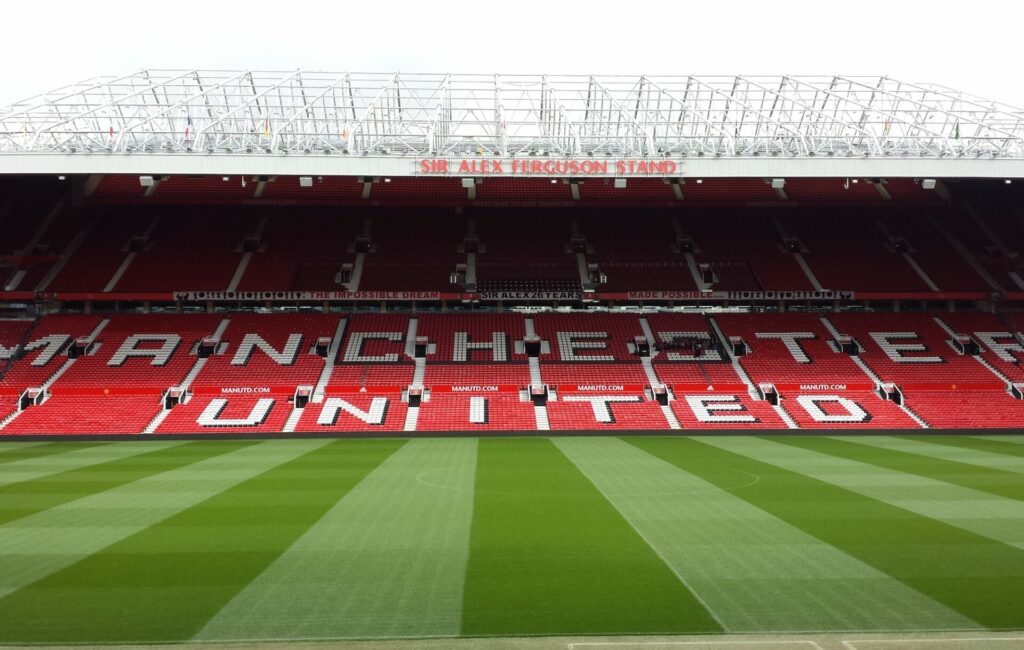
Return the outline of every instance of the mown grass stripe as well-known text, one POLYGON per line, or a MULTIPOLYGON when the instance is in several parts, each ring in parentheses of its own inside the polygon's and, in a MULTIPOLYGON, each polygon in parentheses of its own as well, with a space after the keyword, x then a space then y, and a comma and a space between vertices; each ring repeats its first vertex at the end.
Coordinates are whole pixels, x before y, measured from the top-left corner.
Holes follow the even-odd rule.
POLYGON ((1006 442, 1020 445, 1024 444, 1024 435, 982 435, 980 436, 972 436, 972 439, 989 440, 1001 442, 1006 442))
MULTIPOLYGON (((60 442, 44 443, 26 443, 15 447, 16 443, 8 443, 3 446, 0 455, 0 465, 7 465, 38 458, 43 458, 54 455, 82 449, 91 449, 108 445, 101 443, 64 443, 60 442)), ((9 469, 4 466, 4 470, 9 469)))
POLYGON ((619 439, 562 438, 555 442, 701 599, 730 631, 737 632, 957 629, 977 627, 975 623, 885 574, 744 500, 741 495, 759 489, 759 476, 719 465, 712 467, 723 484, 722 488, 619 439))
POLYGON ((787 444, 778 439, 745 438, 741 440, 726 438, 707 441, 717 446, 754 456, 760 460, 792 470, 930 518, 936 519, 974 533, 1024 549, 1024 503, 1018 500, 979 491, 932 478, 911 474, 787 444))
POLYGON ((936 444, 929 438, 919 437, 912 438, 901 436, 846 436, 842 439, 852 442, 881 448, 907 452, 954 462, 1019 474, 1024 474, 1024 458, 1011 455, 956 446, 936 444))
POLYGON ((267 442, 208 440, 200 445, 206 457, 190 465, 149 477, 55 507, 0 527, 0 596, 6 595, 60 570, 89 555, 159 522, 224 490, 288 460, 327 444, 324 440, 267 442))
POLYGON ((139 480, 149 476, 183 467, 208 457, 213 449, 207 449, 200 443, 159 443, 154 445, 125 442, 110 450, 119 456, 103 462, 91 463, 61 472, 24 481, 0 486, 0 525, 55 507, 62 504, 139 480))
POLYGON ((933 443, 956 447, 1009 455, 1019 457, 1024 457, 1024 439, 1007 436, 998 439, 994 437, 954 436, 934 436, 927 438, 933 443))
POLYGON ((714 632, 722 631, 711 615, 581 472, 547 439, 484 439, 479 442, 469 560, 465 583, 462 633, 468 635, 604 634, 714 632))
POLYGON ((760 478, 757 489, 735 492, 745 500, 893 577, 930 598, 991 629, 1020 629, 1024 624, 1024 553, 1007 545, 838 486, 777 465, 779 453, 807 453, 782 444, 768 452, 765 440, 710 438, 632 439, 628 442, 714 484, 725 487, 735 478, 723 469, 752 473, 760 478), (759 456, 767 452, 771 459, 759 460, 759 456))
POLYGON ((261 572, 369 472, 404 443, 395 440, 335 441, 264 471, 21 590, 0 600, 3 640, 19 642, 81 642, 112 643, 189 640, 222 607, 261 572))
POLYGON ((32 448, 41 447, 45 447, 53 444, 45 441, 15 442, 5 442, 0 439, 0 463, 5 462, 9 454, 14 454, 32 448))
POLYGON ((934 456, 923 443, 878 438, 873 437, 813 438, 794 437, 778 438, 777 442, 854 461, 889 469, 1012 499, 1024 500, 1024 478, 1019 473, 954 461, 934 456))
POLYGON ((462 439, 414 439, 393 454, 350 491, 283 554, 208 622, 195 638, 209 640, 302 638, 307 639, 457 636, 460 632, 464 582, 472 517, 477 440, 462 439))
POLYGON ((164 449, 181 445, 186 443, 179 441, 159 441, 155 447, 130 443, 105 443, 97 444, 70 442, 56 442, 49 446, 38 448, 41 453, 27 454, 23 457, 4 464, 0 473, 0 487, 53 476, 71 470, 100 464, 149 452, 158 449, 164 449))

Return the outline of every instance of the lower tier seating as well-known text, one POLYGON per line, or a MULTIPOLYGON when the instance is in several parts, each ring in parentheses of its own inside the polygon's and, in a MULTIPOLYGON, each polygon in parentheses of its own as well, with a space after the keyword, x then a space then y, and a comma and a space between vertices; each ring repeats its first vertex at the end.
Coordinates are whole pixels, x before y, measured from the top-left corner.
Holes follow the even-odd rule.
POLYGON ((746 392, 733 392, 727 393, 709 392, 704 394, 688 395, 677 395, 677 400, 670 402, 670 406, 683 429, 784 429, 788 427, 768 402, 753 400, 746 392))
POLYGON ((329 398, 320 404, 310 404, 305 408, 296 428, 297 432, 310 433, 333 432, 356 432, 367 433, 403 430, 408 409, 408 404, 402 402, 399 394, 373 395, 358 394, 329 398))
POLYGON ((7 435, 22 435, 43 434, 47 435, 82 434, 132 434, 142 432, 161 410, 159 399, 153 396, 54 396, 41 405, 28 408, 5 426, 0 433, 7 435))
POLYGON ((898 429, 919 428, 918 424, 894 402, 885 400, 870 391, 848 391, 850 392, 823 394, 806 394, 789 398, 783 396, 782 404, 784 408, 801 429, 840 429, 847 428, 898 429))
POLYGON ((537 429, 533 403, 520 401, 517 394, 503 395, 470 395, 433 393, 429 402, 419 409, 418 418, 416 427, 417 431, 481 431, 522 430, 527 431, 537 429))
POLYGON ((916 392, 907 396, 906 405, 921 417, 933 428, 1005 428, 1020 429, 1024 420, 1024 401, 1014 399, 1005 393, 994 391, 964 391, 960 392, 916 392))
POLYGON ((17 405, 17 401, 15 397, 0 397, 0 421, 1 421, 16 411, 17 405))
POLYGON ((410 363, 388 364, 355 364, 347 363, 334 366, 330 378, 329 385, 366 388, 371 387, 381 387, 404 388, 412 383, 414 372, 414 365, 410 363))
POLYGON ((273 433, 282 431, 293 406, 284 398, 233 397, 229 399, 195 396, 188 403, 174 407, 157 429, 156 433, 273 433))
POLYGON ((666 362, 653 364, 655 371, 662 384, 670 385, 693 383, 718 384, 737 384, 742 382, 741 378, 735 372, 731 364, 727 363, 678 363, 666 362))
POLYGON ((635 386, 645 386, 650 383, 639 362, 625 362, 615 364, 607 363, 564 364, 560 363, 540 363, 542 379, 546 384, 570 389, 574 386, 582 384, 587 385, 608 385, 613 384, 635 386))
POLYGON ((547 405, 548 417, 552 430, 613 430, 617 429, 632 430, 662 430, 668 427, 667 421, 660 407, 656 402, 646 400, 643 396, 634 394, 606 395, 574 394, 576 395, 560 395, 557 401, 549 401, 547 405))
MULTIPOLYGON (((141 434, 162 410, 157 396, 89 396, 55 395, 39 406, 32 406, 10 419, 0 431, 2 435, 141 434)), ((282 433, 293 409, 288 396, 232 396, 223 398, 197 395, 185 404, 172 408, 155 433, 282 433)), ((533 403, 520 401, 519 393, 476 394, 435 392, 418 409, 415 431, 520 431, 538 428, 533 403)), ((921 426, 905 410, 867 390, 833 393, 783 394, 782 407, 799 429, 917 429, 921 426)), ((659 405, 640 393, 611 393, 563 392, 546 405, 551 430, 668 430, 669 420, 659 405)), ((933 428, 996 428, 1019 429, 1024 421, 1024 402, 999 391, 919 391, 907 397, 907 408, 933 428)), ((302 409, 295 432, 396 432, 405 429, 408 407, 399 394, 341 393, 302 409)), ((744 391, 679 392, 669 406, 683 429, 787 429, 785 418, 766 401, 754 400, 744 391)), ((16 411, 15 398, 0 398, 0 421, 16 411)))
POLYGON ((529 366, 525 363, 485 364, 452 364, 432 365, 428 363, 426 367, 424 382, 426 386, 437 385, 509 385, 524 387, 530 383, 529 366))
POLYGON ((699 314, 589 315, 575 312, 547 317, 466 313, 423 316, 427 349, 422 382, 431 395, 408 421, 401 393, 417 379, 412 341, 416 330, 409 314, 355 314, 335 357, 325 353, 325 342, 339 332, 340 315, 118 314, 109 316, 53 315, 33 321, 4 321, 0 327, 4 356, 0 379, 0 435, 43 433, 142 433, 161 410, 160 397, 168 388, 191 382, 192 398, 164 415, 157 432, 402 431, 440 431, 452 427, 486 430, 536 430, 539 414, 518 393, 532 382, 523 336, 530 327, 540 332, 540 379, 557 394, 546 408, 551 429, 668 429, 671 419, 644 391, 652 383, 669 384, 676 396, 670 407, 683 428, 783 428, 789 418, 800 429, 918 429, 914 414, 932 427, 1024 427, 1024 403, 1006 394, 1006 383, 1016 380, 1024 349, 1016 320, 1005 315, 961 314, 727 314, 707 318, 699 314), (18 395, 53 378, 48 400, 13 417, 18 395), (893 382, 906 396, 911 413, 875 395, 872 369, 885 382, 893 382), (756 385, 773 384, 783 399, 781 412, 749 396, 744 374, 756 385), (291 399, 297 386, 315 386, 329 398, 292 415, 291 399), (631 348, 647 329, 657 343, 650 373, 631 348), (747 342, 747 353, 734 362, 718 339, 718 328, 747 342), (858 359, 830 344, 837 333, 849 333, 860 346, 858 359), (961 332, 980 353, 972 358, 961 332), (93 345, 82 336, 97 333, 93 345))

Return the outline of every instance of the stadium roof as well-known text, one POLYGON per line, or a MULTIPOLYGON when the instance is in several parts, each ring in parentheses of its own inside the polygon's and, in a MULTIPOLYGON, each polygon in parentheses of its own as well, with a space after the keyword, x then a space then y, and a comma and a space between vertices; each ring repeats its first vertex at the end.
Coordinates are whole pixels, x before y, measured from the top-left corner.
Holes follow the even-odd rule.
POLYGON ((937 85, 910 83, 885 77, 829 76, 590 76, 168 70, 145 70, 124 76, 89 79, 0 109, 0 172, 25 171, 51 172, 300 173, 414 175, 422 158, 569 159, 670 159, 680 162, 673 170, 704 175, 851 175, 1024 176, 1024 110, 937 85))

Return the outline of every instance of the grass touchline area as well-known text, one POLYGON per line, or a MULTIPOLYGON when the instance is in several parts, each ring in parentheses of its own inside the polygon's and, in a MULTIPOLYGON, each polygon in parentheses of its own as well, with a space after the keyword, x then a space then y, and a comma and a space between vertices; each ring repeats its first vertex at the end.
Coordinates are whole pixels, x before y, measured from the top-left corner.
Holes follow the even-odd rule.
POLYGON ((717 437, 419 438, 0 443, 0 643, 58 644, 552 636, 839 632, 908 633, 939 630, 1021 630, 1024 621, 1024 437, 776 437, 717 437))

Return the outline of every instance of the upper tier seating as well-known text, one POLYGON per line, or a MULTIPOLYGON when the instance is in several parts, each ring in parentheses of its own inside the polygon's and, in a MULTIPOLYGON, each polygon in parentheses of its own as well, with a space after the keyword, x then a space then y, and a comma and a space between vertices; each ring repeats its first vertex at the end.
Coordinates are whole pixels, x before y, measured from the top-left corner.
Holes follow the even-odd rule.
POLYGON ((395 215, 383 215, 376 217, 373 230, 374 252, 366 254, 360 290, 419 291, 456 290, 449 280, 460 258, 457 248, 465 236, 465 220, 443 214, 424 213, 407 216, 395 215))
POLYGON ((477 257, 477 287, 481 292, 501 291, 581 291, 577 258, 567 250, 571 236, 568 220, 563 213, 556 212, 536 214, 519 212, 509 213, 500 211, 476 217, 476 223, 482 248, 477 257))
POLYGON ((4 235, 0 247, 0 254, 12 254, 18 252, 28 252, 27 247, 56 202, 55 197, 29 192, 17 192, 1 197, 0 227, 4 235))
POLYGON ((121 292, 203 290, 222 291, 227 288, 242 256, 239 246, 244 236, 255 228, 256 216, 236 209, 231 211, 203 209, 191 209, 184 211, 170 211, 163 213, 161 220, 149 239, 151 246, 137 256, 113 289, 121 292))
POLYGON ((830 290, 892 291, 930 291, 929 287, 902 256, 890 247, 890 243, 873 219, 866 217, 862 210, 827 210, 809 214, 787 215, 781 219, 788 231, 796 235, 808 249, 805 259, 822 286, 830 290))
MULTIPOLYGON (((694 254, 698 262, 708 263, 714 271, 720 263, 748 263, 757 282, 757 286, 744 286, 736 288, 755 290, 813 290, 813 286, 802 271, 792 254, 784 251, 780 243, 781 237, 769 219, 770 214, 762 214, 760 218, 753 219, 747 214, 724 213, 720 211, 702 210, 680 219, 683 230, 692 237, 700 251, 694 254)), ((730 277, 731 282, 739 283, 740 277, 730 277)), ((729 266, 734 272, 737 267, 729 266)))
POLYGON ((912 254, 913 258, 940 290, 952 292, 961 291, 991 291, 990 287, 972 268, 925 215, 914 214, 895 213, 886 217, 885 221, 891 232, 904 236, 914 250, 912 254))
POLYGON ((599 291, 622 292, 642 290, 692 291, 698 288, 683 256, 675 247, 675 235, 666 217, 659 212, 652 215, 624 215, 617 212, 612 215, 588 215, 579 219, 583 231, 594 252, 587 254, 587 262, 598 264, 599 270, 607 276, 608 282, 598 286, 599 291))
MULTIPOLYGON (((806 261, 824 289, 870 292, 931 291, 928 283, 911 265, 917 264, 942 292, 992 290, 935 225, 955 235, 1005 290, 1020 290, 1009 271, 1024 272, 1018 253, 1023 236, 1003 198, 970 197, 1007 250, 1001 251, 965 212, 910 201, 834 206, 807 198, 783 203, 762 180, 689 184, 684 188, 691 210, 666 212, 663 204, 598 209, 585 201, 577 212, 549 207, 509 208, 482 199, 460 215, 439 207, 398 208, 359 197, 361 182, 346 178, 344 195, 352 189, 355 203, 326 207, 278 205, 273 194, 291 203, 293 177, 268 182, 260 205, 225 202, 221 178, 172 180, 159 184, 157 196, 182 195, 193 180, 218 199, 205 206, 151 196, 141 203, 137 177, 130 189, 133 200, 64 209, 49 224, 44 219, 57 203, 56 195, 11 197, 6 213, 0 196, 0 228, 6 232, 0 255, 22 251, 38 233, 35 261, 12 262, 28 272, 16 288, 29 291, 102 292, 129 255, 127 245, 133 236, 153 227, 145 246, 130 261, 123 276, 112 284, 113 292, 226 291, 242 261, 242 239, 263 229, 236 288, 242 291, 341 290, 338 273, 355 259, 354 242, 369 218, 372 250, 366 254, 359 288, 372 291, 458 291, 449 281, 456 266, 466 260, 459 248, 472 223, 481 245, 476 261, 479 291, 581 291, 578 261, 572 251, 572 216, 589 247, 585 258, 608 278, 597 291, 612 293, 647 290, 692 291, 698 286, 677 244, 673 221, 693 240, 695 261, 708 264, 716 278, 715 291, 814 289, 792 253, 785 251, 773 219, 807 246, 806 261), (887 235, 904 237, 910 246, 909 261, 893 250, 887 235), (748 197, 729 209, 698 199, 721 196, 748 197), (41 284, 61 253, 69 254, 53 281, 41 284), (81 233, 83 239, 74 251, 67 246, 81 233)), ((374 192, 406 196, 410 182, 373 183, 374 192)), ((306 200, 339 179, 318 179, 305 196, 306 200)), ((814 196, 813 178, 803 190, 795 180, 792 191, 814 196)), ((453 179, 431 179, 453 187, 456 194, 466 194, 453 179)), ((492 177, 479 187, 498 186, 511 181, 492 177)), ((564 185, 546 183, 557 195, 568 194, 564 185)), ((3 267, 0 276, 9 282, 14 272, 3 267)), ((866 182, 853 193, 872 194, 866 182)), ((672 193, 660 179, 658 191, 672 193)))
POLYGON ((134 235, 143 233, 159 212, 146 213, 135 209, 117 207, 111 209, 99 219, 82 244, 49 285, 48 289, 59 292, 99 292, 104 290, 128 255, 130 241, 134 235))
POLYGON ((342 209, 302 209, 296 214, 291 207, 287 212, 276 212, 269 219, 261 237, 259 251, 253 254, 238 286, 241 291, 323 290, 343 290, 342 286, 334 280, 344 263, 353 261, 354 253, 350 251, 356 236, 363 228, 363 219, 342 209))

